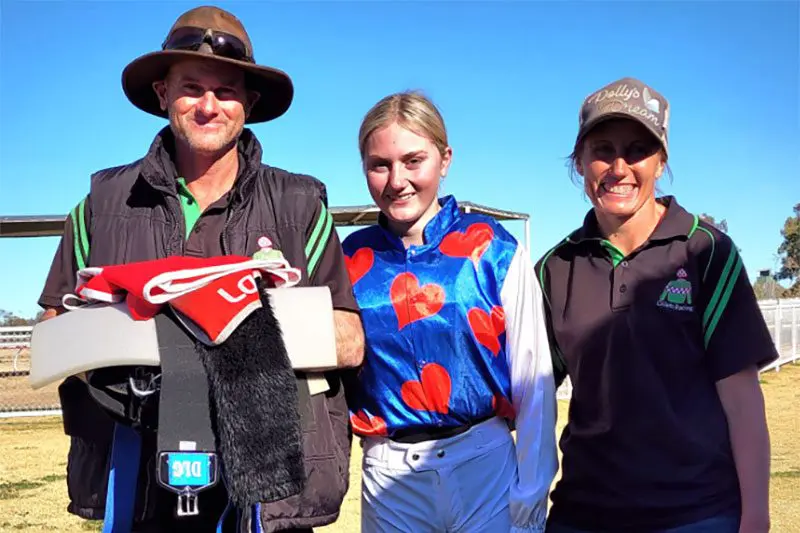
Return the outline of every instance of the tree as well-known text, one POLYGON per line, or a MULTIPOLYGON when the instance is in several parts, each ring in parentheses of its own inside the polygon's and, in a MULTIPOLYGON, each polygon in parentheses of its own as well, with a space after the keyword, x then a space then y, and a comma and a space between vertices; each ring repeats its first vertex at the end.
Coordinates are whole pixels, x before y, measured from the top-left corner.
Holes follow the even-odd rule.
POLYGON ((705 213, 699 215, 700 219, 713 226, 724 233, 728 233, 728 229, 727 220, 723 219, 717 222, 714 217, 705 213))
POLYGON ((36 322, 36 318, 26 318, 20 317, 11 312, 1 309, 0 310, 0 327, 14 327, 34 325, 36 322))
POLYGON ((753 285, 753 289, 758 300, 771 299, 777 299, 783 297, 785 290, 771 274, 769 269, 759 271, 759 275, 753 285))
POLYGON ((795 204, 794 209, 794 216, 790 216, 783 225, 781 232, 782 242, 778 249, 781 267, 775 276, 777 279, 789 281, 792 285, 786 290, 785 297, 790 297, 800 296, 800 204, 795 204))

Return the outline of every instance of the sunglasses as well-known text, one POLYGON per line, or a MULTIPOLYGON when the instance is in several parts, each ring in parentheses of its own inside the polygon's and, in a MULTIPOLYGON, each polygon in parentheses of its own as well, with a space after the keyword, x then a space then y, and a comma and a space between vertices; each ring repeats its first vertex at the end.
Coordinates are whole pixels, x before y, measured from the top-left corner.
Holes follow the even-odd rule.
POLYGON ((174 31, 161 46, 163 50, 183 50, 196 51, 205 43, 209 44, 214 54, 226 58, 254 63, 254 59, 248 55, 246 46, 240 39, 233 35, 224 32, 194 27, 183 27, 174 31))

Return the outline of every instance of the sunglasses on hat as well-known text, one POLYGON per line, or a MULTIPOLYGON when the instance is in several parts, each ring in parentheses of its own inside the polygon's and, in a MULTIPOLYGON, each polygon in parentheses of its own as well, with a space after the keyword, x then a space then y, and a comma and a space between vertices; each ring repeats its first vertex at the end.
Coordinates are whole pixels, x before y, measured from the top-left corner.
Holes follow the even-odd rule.
POLYGON ((163 50, 180 50, 197 51, 205 43, 209 44, 214 55, 230 59, 254 63, 254 59, 248 55, 246 46, 240 39, 233 35, 219 31, 194 27, 182 27, 172 32, 162 46, 163 50))

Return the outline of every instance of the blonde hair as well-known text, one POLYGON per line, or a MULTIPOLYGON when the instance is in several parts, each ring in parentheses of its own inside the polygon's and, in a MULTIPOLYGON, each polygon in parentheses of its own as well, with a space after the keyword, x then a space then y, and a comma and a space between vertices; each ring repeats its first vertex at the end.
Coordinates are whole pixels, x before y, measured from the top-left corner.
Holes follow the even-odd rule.
POLYGON ((392 94, 383 98, 368 111, 363 120, 359 132, 359 150, 363 161, 365 154, 366 145, 371 135, 377 130, 396 122, 400 126, 428 139, 435 145, 441 156, 445 155, 448 144, 447 133, 443 118, 434 103, 420 92, 408 91, 392 94))

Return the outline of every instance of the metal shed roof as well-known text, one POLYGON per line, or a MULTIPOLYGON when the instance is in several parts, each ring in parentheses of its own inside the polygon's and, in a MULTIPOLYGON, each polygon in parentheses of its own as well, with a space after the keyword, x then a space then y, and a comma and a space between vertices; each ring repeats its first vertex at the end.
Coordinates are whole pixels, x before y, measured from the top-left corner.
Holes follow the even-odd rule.
MULTIPOLYGON (((0 216, 0 237, 18 237, 61 236, 67 215, 28 215, 26 216, 0 216)), ((360 206, 333 206, 329 210, 337 226, 362 226, 375 224, 378 218, 379 210, 376 205, 364 205, 360 206)), ((465 212, 482 213, 502 221, 515 220, 526 221, 526 229, 529 214, 503 210, 471 202, 459 202, 460 209, 465 212)))

